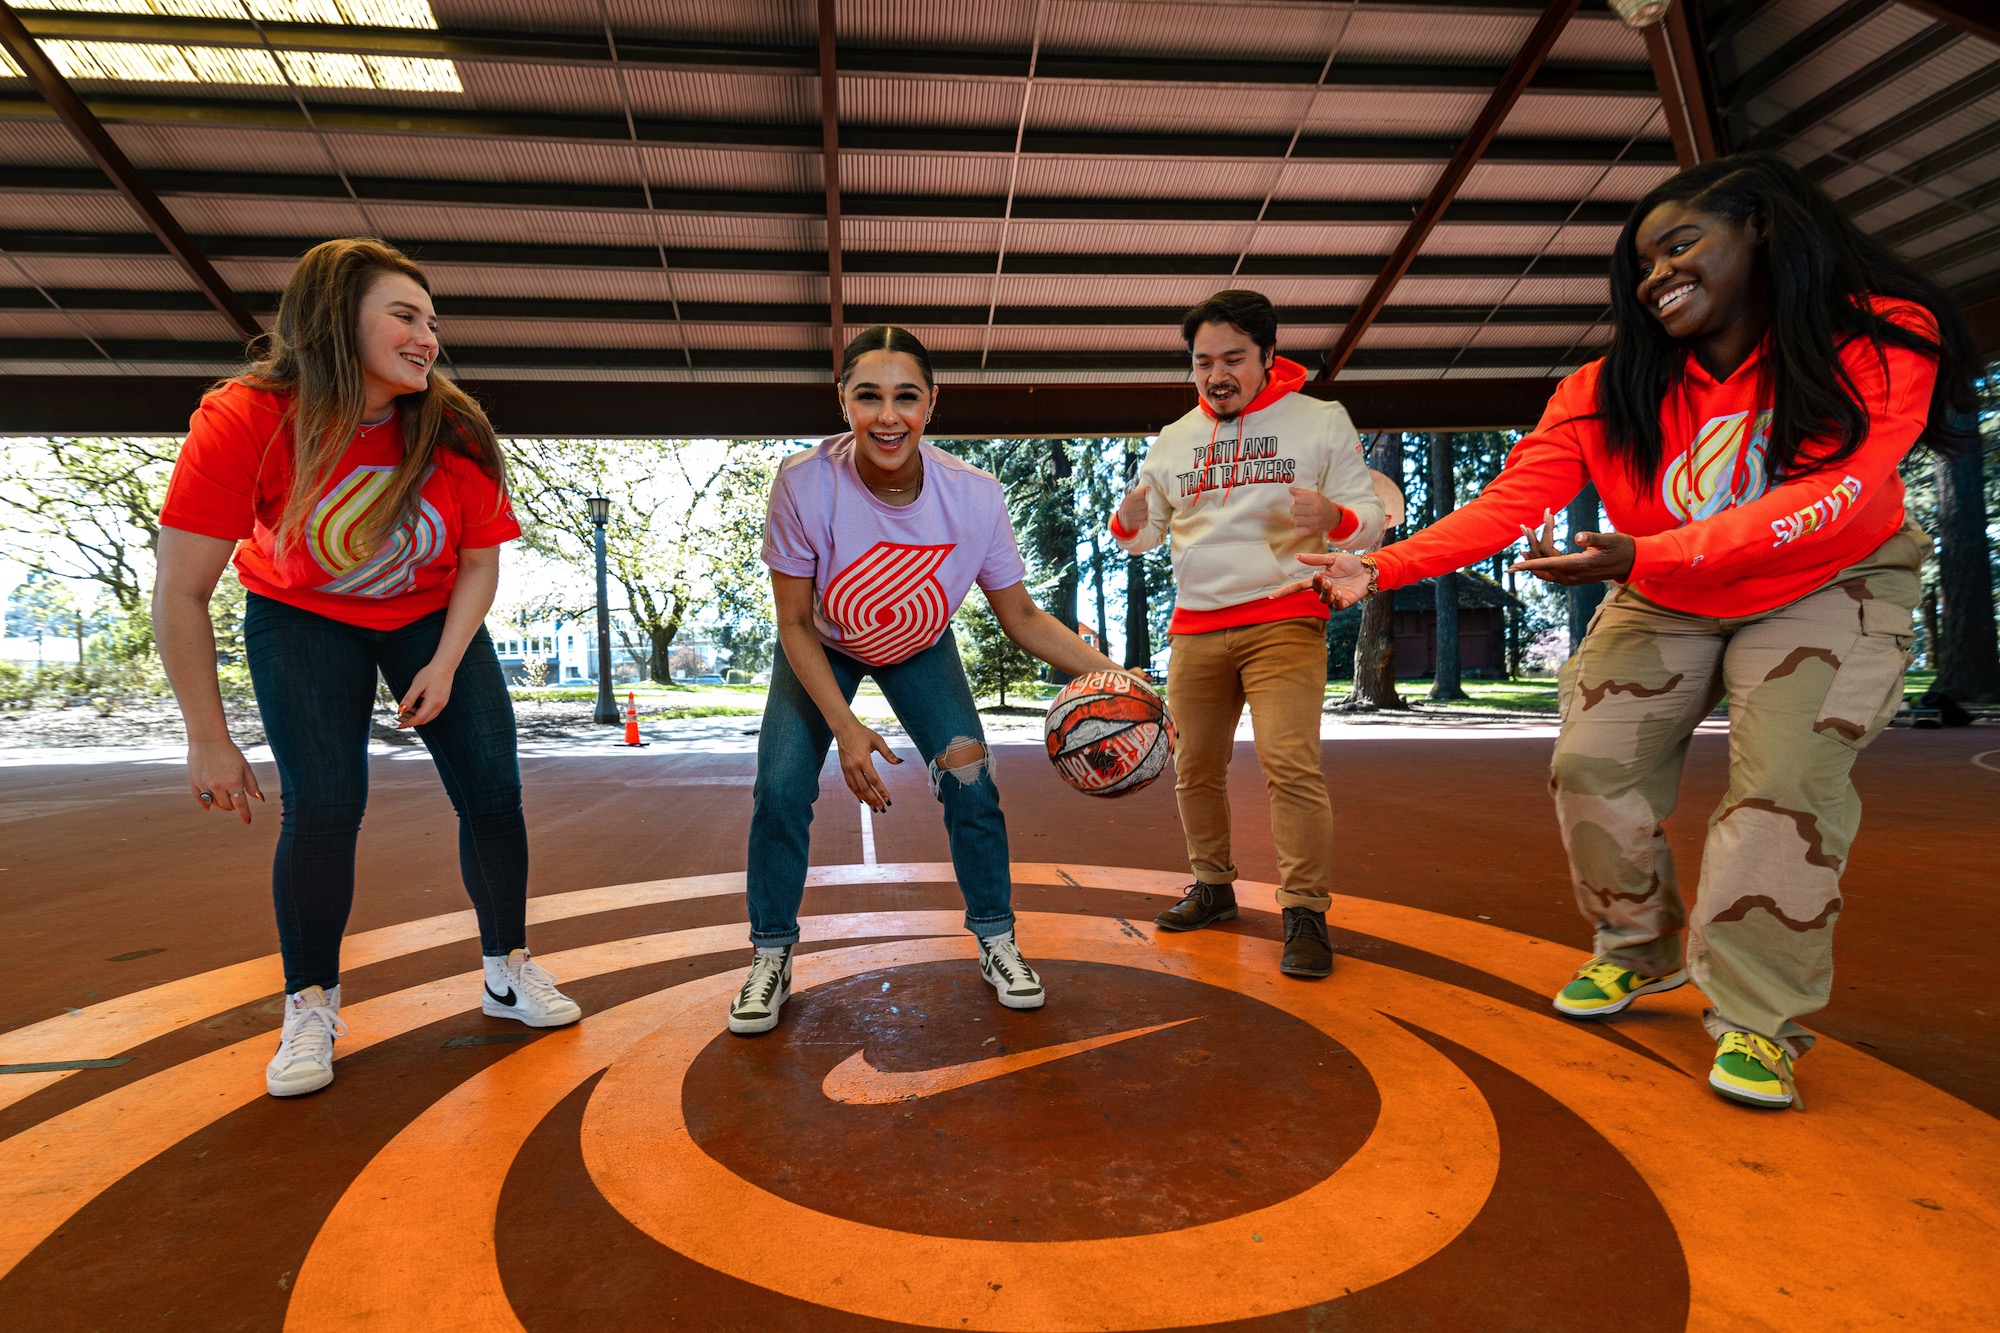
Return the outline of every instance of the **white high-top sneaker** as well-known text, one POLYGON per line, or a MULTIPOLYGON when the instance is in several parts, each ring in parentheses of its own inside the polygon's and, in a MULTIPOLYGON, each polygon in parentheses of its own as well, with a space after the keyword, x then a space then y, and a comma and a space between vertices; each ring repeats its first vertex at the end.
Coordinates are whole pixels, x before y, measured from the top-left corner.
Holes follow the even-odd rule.
POLYGON ((779 1024, 781 1007, 789 997, 791 987, 793 945, 756 948, 744 985, 729 1008, 728 1026, 731 1032, 746 1035, 769 1031, 779 1024))
POLYGON ((279 1050, 266 1067, 267 1092, 276 1098, 312 1093, 329 1085, 333 1081, 334 1039, 348 1032, 338 1013, 341 1001, 341 987, 337 983, 329 993, 316 985, 287 996, 279 1050))
POLYGON ((482 999, 482 1012, 488 1016, 513 1019, 535 1028, 561 1027, 576 1022, 582 1017, 581 1007, 557 989, 555 978, 532 959, 527 949, 517 949, 505 956, 483 957, 485 990, 482 999))
POLYGON ((978 937, 982 978, 993 986, 1003 1006, 1016 1009, 1035 1009, 1043 1006, 1046 998, 1041 978, 1023 957, 1012 930, 997 935, 978 937))

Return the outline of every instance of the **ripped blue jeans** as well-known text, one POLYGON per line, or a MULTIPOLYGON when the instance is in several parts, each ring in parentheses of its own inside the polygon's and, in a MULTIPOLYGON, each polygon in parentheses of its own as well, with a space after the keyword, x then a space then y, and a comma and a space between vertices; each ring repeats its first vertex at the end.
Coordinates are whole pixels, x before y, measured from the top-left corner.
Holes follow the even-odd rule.
MULTIPOLYGON (((863 677, 872 675, 929 769, 932 790, 941 804, 957 880, 966 904, 965 924, 977 936, 997 935, 1013 928, 1007 832, 981 724, 950 629, 935 644, 903 662, 876 668, 829 648, 826 655, 845 698, 851 701, 863 677)), ((760 735, 748 853, 747 889, 752 943, 769 948, 799 940, 798 914, 807 876, 810 823, 832 734, 820 711, 793 672, 779 644, 760 735)), ((841 809, 855 800, 835 778, 841 809)))

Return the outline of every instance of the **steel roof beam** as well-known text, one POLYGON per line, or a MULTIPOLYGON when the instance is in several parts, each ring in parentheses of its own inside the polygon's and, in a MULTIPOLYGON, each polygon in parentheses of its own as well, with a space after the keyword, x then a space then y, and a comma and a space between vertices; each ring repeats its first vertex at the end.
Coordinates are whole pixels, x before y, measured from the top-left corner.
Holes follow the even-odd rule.
POLYGON ((181 225, 29 34, 9 5, 0 0, 0 43, 46 105, 135 210, 168 253, 177 260, 208 303, 248 341, 262 337, 263 330, 184 231, 181 225))
MULTIPOLYGON (((599 371, 622 370, 687 371, 679 347, 639 348, 452 345, 450 350, 455 371, 464 375, 491 370, 599 371)), ((1385 371, 1466 369, 1511 370, 1545 374, 1566 355, 1564 349, 1541 347, 1471 349, 1369 349, 1351 358, 1351 369, 1385 371)), ((990 352, 985 370, 1023 372, 1186 373, 1186 352, 1108 351, 1049 352, 1036 350, 990 352)), ((156 339, 99 339, 115 359, 128 363, 223 365, 241 362, 241 349, 235 344, 156 339)), ((825 357, 820 351, 783 349, 692 349, 693 370, 784 371, 807 377, 825 374, 825 357)), ((100 360, 95 345, 82 339, 22 338, 0 340, 0 361, 34 362, 100 360)), ((979 352, 933 352, 931 357, 938 372, 978 372, 979 352)), ((1572 366, 1598 353, 1590 347, 1566 353, 1572 366)), ((823 380, 814 384, 823 393, 823 380)))
POLYGON ((1910 7, 1995 45, 2000 45, 2000 4, 1992 0, 1902 0, 1910 7))
POLYGON ((839 100, 839 83, 836 60, 836 0, 818 0, 818 80, 820 92, 826 264, 829 297, 827 312, 831 337, 831 352, 834 374, 839 375, 845 345, 842 270, 839 100))
MULTIPOLYGON (((646 196, 634 186, 380 178, 349 175, 356 196, 371 202, 530 209, 645 211, 646 196)), ((1024 220, 1167 222, 1177 224, 1257 220, 1258 199, 1062 198, 1024 196, 1014 200, 1014 217, 1024 220)), ((163 169, 148 176, 161 195, 344 200, 350 196, 335 176, 163 169)), ((1454 224, 1542 225, 1560 223, 1619 225, 1626 206, 1611 201, 1576 205, 1560 201, 1455 200, 1443 219, 1454 224)), ((652 189, 652 203, 658 212, 815 218, 823 216, 823 195, 652 189)), ((991 220, 1005 216, 1005 197, 899 196, 863 195, 842 191, 843 217, 991 220)), ((1273 225, 1406 224, 1419 201, 1404 199, 1309 200, 1273 200, 1262 220, 1273 225)), ((112 189, 99 172, 86 168, 28 165, 4 167, 0 190, 39 193, 112 189)))
POLYGON ((1777 148, 1795 135, 1821 123, 1842 110, 1927 62, 1934 56, 1963 39, 1964 33, 1945 24, 1935 24, 1874 60, 1747 137, 1742 147, 1750 151, 1777 148))
MULTIPOLYGON (((830 405, 821 382, 763 382, 751 392, 717 393, 714 383, 596 381, 582 394, 574 382, 483 376, 466 383, 504 434, 516 436, 652 437, 666 420, 691 436, 723 438, 816 438, 830 425, 830 405)), ((1194 391, 1186 383, 954 383, 929 434, 1022 437, 1150 434, 1190 410, 1194 391)), ((0 434, 171 434, 181 432, 209 379, 200 374, 172 376, 10 376, 7 395, 0 396, 0 434)), ((1537 419, 1556 382, 1540 377, 1453 379, 1450 393, 1440 393, 1436 378, 1356 381, 1341 386, 1340 399, 1362 430, 1479 430, 1529 426, 1537 419)))
MULTIPOLYGON (((1002 271, 1009 276, 1203 276, 1370 277, 1380 271, 1385 257, 1362 255, 1252 255, 1237 270, 1233 254, 1112 254, 1011 252, 1002 271)), ((400 247, 426 264, 549 269, 657 271, 659 251, 649 246, 587 246, 399 239, 400 247)), ((164 250, 146 233, 91 233, 0 231, 0 248, 19 256, 159 256, 164 250)), ((668 249, 667 254, 676 271, 711 273, 774 273, 819 276, 825 271, 824 255, 818 251, 668 249)), ((991 275, 999 258, 993 252, 849 252, 843 254, 844 274, 928 276, 991 275)), ((1528 274, 1530 255, 1419 256, 1410 267, 1410 276, 1462 278, 1514 278, 1528 274)), ((318 241, 307 237, 206 236, 196 239, 204 252, 217 260, 293 260, 318 241)), ((1531 276, 1551 278, 1603 278, 1604 260, 1590 256, 1543 256, 1534 263, 1531 276)))
POLYGON ((1579 0, 1551 0, 1451 158, 1427 198, 1333 347, 1326 353, 1316 379, 1331 381, 1355 354, 1356 347, 1470 173, 1494 139, 1498 129, 1576 11, 1579 0))
POLYGON ((1914 185, 1921 185, 1995 152, 2000 152, 2000 123, 1984 128, 1897 170, 1841 198, 1837 202, 1852 216, 1894 199, 1906 192, 1914 185))
MULTIPOLYGON (((616 323, 787 326, 823 326, 825 309, 816 303, 754 302, 708 302, 439 294, 437 301, 440 316, 461 319, 497 319, 616 323)), ((1601 302, 1577 305, 1523 303, 1506 306, 1414 304, 1386 306, 1377 319, 1382 324, 1427 326, 1484 325, 1559 326, 1596 324, 1603 311, 1601 302)), ((108 288, 0 287, 0 310, 46 310, 43 291, 70 312, 191 312, 209 309, 198 293, 108 288)), ((1174 329, 1183 313, 1184 306, 1085 304, 999 305, 992 307, 992 322, 998 326, 1023 326, 1174 329)), ((978 326, 988 323, 987 305, 858 304, 850 308, 855 324, 899 323, 916 326, 978 326)), ((1354 313, 1353 305, 1279 306, 1282 326, 1332 325, 1346 322, 1354 313)), ((277 292, 244 293, 247 306, 268 313, 276 310, 277 292)))
MULTIPOLYGON (((605 143, 637 141, 652 146, 819 152, 824 146, 821 126, 641 119, 628 128, 623 117, 383 106, 329 102, 314 106, 313 121, 323 131, 605 143)), ((1233 160, 1282 157, 1291 139, 1283 134, 1193 134, 1029 129, 1020 148, 1025 155, 1233 160)), ((101 120, 122 123, 297 130, 311 129, 295 102, 118 94, 90 97, 85 105, 101 120)), ((1511 138, 1492 143, 1487 160, 1542 165, 1602 165, 1615 161, 1643 164, 1673 161, 1671 144, 1643 140, 1627 148, 1623 138, 1511 138)), ((1011 156, 1015 149, 1013 129, 997 130, 844 126, 842 150, 1011 156)), ((1309 135, 1299 138, 1293 157, 1324 161, 1431 163, 1450 159, 1457 140, 1418 137, 1309 135)), ((0 96, 0 117, 43 119, 49 110, 35 99, 0 96)))
MULTIPOLYGON (((609 68, 605 45, 594 37, 451 29, 430 30, 268 22, 260 24, 221 19, 29 11, 21 17, 36 37, 444 59, 458 61, 609 68)), ((1321 61, 1189 58, 1044 53, 1041 66, 1049 80, 1105 84, 1196 83, 1266 87, 1314 87, 1321 61)), ((752 74, 815 74, 819 62, 816 48, 689 42, 619 35, 619 63, 633 67, 752 74)), ((847 75, 1025 81, 1032 53, 1025 50, 912 50, 842 46, 839 68, 847 75)), ((1501 73, 1500 66, 1349 61, 1331 70, 1325 87, 1359 89, 1406 88, 1425 92, 1489 88, 1501 73)), ((1544 68, 1531 86, 1537 91, 1643 95, 1647 90, 1644 71, 1623 65, 1573 64, 1544 68)))

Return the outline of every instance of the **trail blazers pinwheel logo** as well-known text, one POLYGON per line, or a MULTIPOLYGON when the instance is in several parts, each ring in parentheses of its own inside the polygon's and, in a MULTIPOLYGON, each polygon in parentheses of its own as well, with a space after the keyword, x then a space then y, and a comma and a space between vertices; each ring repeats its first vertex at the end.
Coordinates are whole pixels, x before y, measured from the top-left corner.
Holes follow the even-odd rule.
POLYGON ((1684 522, 1698 521, 1761 496, 1767 487, 1765 457, 1773 413, 1769 409, 1756 414, 1753 425, 1749 411, 1713 418, 1704 424, 1687 450, 1666 469, 1662 485, 1662 499, 1668 510, 1684 522))
POLYGON ((824 592, 823 606, 826 617, 841 633, 841 649, 870 664, 887 665, 901 661, 933 643, 946 626, 951 611, 943 589, 934 576, 956 545, 920 546, 880 542, 834 578, 824 592))
POLYGON ((386 466, 358 466, 331 489, 315 508, 305 530, 306 545, 317 564, 333 578, 318 591, 365 597, 389 597, 408 591, 414 583, 416 567, 435 559, 444 546, 445 522, 431 504, 420 499, 416 513, 382 542, 378 550, 370 550, 359 540, 359 533, 389 487, 394 468, 386 466))

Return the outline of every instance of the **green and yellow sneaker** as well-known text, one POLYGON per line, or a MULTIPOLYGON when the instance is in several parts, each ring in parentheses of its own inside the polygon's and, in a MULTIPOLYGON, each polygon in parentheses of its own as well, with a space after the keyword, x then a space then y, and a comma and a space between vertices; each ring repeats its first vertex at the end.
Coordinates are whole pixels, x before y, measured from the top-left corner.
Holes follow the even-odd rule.
POLYGON ((1802 1107, 1793 1076, 1793 1058, 1783 1046, 1758 1034, 1730 1031, 1721 1037, 1709 1077, 1709 1085, 1724 1097, 1744 1104, 1766 1108, 1802 1107))
POLYGON ((1652 977, 1637 973, 1617 962, 1599 958, 1594 960, 1578 972, 1575 979, 1556 996, 1552 1004, 1559 1013, 1576 1018, 1594 1018, 1612 1015, 1625 1009, 1637 996, 1668 991, 1684 985, 1687 980, 1685 969, 1677 969, 1666 976, 1652 977))

